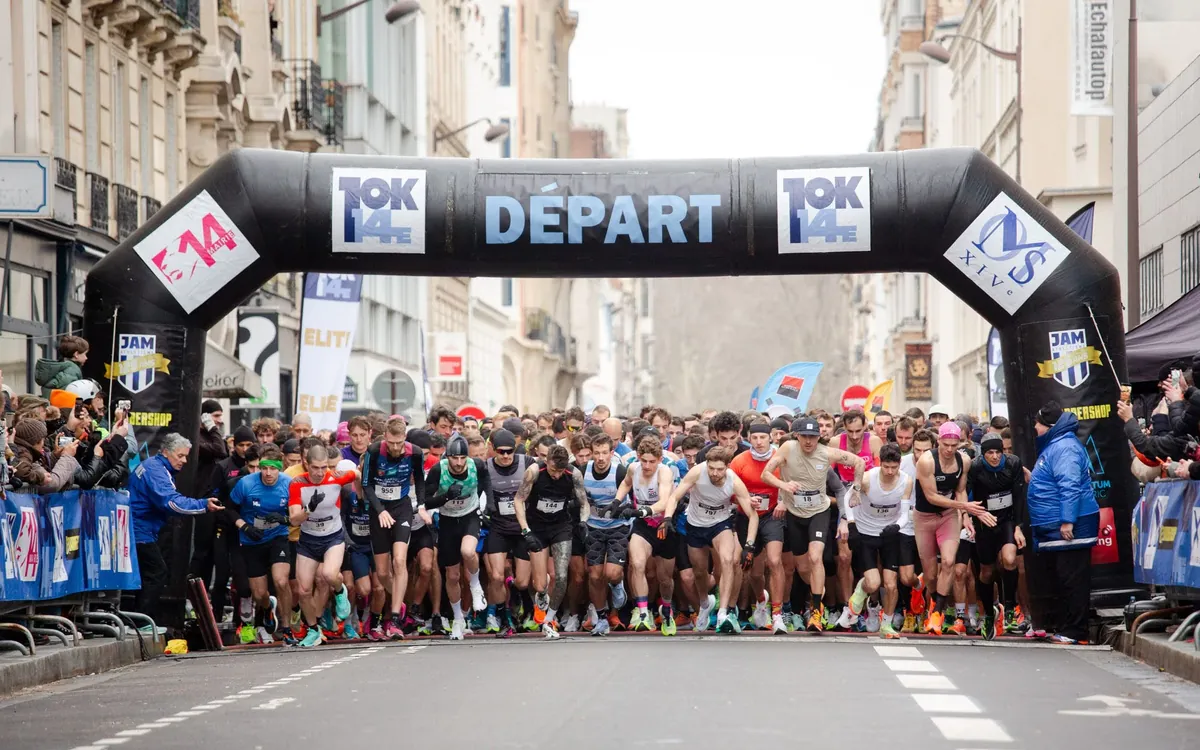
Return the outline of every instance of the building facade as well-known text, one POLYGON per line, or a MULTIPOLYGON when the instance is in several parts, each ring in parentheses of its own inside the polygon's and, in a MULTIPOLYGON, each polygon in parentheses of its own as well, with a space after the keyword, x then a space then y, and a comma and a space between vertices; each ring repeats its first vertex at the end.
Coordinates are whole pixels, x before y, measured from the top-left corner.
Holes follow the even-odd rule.
POLYGON ((518 108, 517 153, 521 158, 556 158, 566 155, 571 125, 568 61, 570 48, 578 21, 578 14, 570 10, 568 0, 520 0, 516 3, 517 13, 518 108))

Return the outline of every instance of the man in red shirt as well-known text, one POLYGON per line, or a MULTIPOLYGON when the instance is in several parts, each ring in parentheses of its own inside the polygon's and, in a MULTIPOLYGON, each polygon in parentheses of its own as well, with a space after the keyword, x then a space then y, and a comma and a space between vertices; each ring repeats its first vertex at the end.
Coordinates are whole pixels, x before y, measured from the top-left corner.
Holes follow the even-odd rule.
MULTIPOLYGON (((777 447, 771 443, 771 425, 764 420, 749 427, 750 449, 733 458, 730 467, 745 485, 759 516, 756 557, 750 576, 751 590, 757 602, 752 620, 755 627, 765 629, 767 625, 767 602, 759 600, 764 584, 764 563, 768 575, 767 586, 769 592, 770 620, 773 633, 786 635, 787 629, 781 614, 787 578, 783 564, 784 519, 786 510, 778 504, 778 490, 762 481, 761 476, 777 447)), ((745 543, 749 520, 739 509, 736 519, 736 527, 740 542, 745 543)), ((738 569, 737 575, 739 591, 741 573, 738 569)))

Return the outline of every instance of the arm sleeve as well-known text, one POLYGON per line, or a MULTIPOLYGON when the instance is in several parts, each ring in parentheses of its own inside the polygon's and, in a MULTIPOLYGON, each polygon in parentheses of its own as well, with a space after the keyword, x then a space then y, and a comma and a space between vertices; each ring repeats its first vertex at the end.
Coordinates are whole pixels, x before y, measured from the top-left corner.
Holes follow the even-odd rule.
POLYGON ((475 461, 478 486, 478 490, 481 497, 485 496, 490 496, 491 492, 490 478, 490 474, 487 470, 485 462, 478 459, 472 459, 475 461))
POLYGON ((827 470, 826 487, 826 493, 835 500, 840 509, 842 506, 842 502, 846 492, 845 486, 837 472, 831 468, 827 470))
POLYGON ((435 502, 433 499, 440 485, 441 477, 441 467, 439 462, 431 468, 428 476, 423 483, 422 491, 417 496, 420 502, 428 508, 435 502))
POLYGON ((1085 467, 1090 463, 1081 444, 1077 444, 1064 451, 1050 462, 1054 476, 1060 505, 1060 523, 1075 523, 1082 500, 1085 486, 1090 487, 1090 473, 1085 467))
POLYGON ((209 462, 218 460, 227 457, 227 451, 224 440, 220 433, 220 428, 216 427, 209 430, 200 430, 198 437, 198 456, 200 461, 209 462))
POLYGON ((156 504, 161 511, 183 515, 201 515, 207 512, 207 500, 187 497, 178 492, 162 463, 157 461, 147 471, 145 477, 149 486, 149 495, 152 502, 156 504))
POLYGON ((424 497, 426 481, 423 466, 423 452, 421 448, 414 445, 412 449, 411 461, 412 471, 413 496, 419 499, 424 497))
POLYGON ((1028 521, 1027 494, 1028 487, 1025 478, 1025 473, 1021 462, 1017 459, 1013 459, 1011 471, 1014 479, 1013 490, 1013 514, 1014 522, 1018 525, 1026 525, 1028 521))

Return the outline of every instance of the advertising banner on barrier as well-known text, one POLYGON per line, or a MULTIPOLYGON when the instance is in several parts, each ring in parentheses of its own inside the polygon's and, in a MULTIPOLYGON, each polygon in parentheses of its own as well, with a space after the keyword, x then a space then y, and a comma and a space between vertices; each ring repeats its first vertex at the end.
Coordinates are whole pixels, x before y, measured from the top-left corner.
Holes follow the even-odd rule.
POLYGON ((1146 486, 1141 499, 1134 510, 1131 533, 1135 554, 1134 567, 1135 579, 1138 583, 1193 588, 1200 588, 1200 488, 1200 482, 1184 481, 1159 481, 1146 486))
POLYGON ((113 490, 62 492, 43 496, 11 492, 2 501, 4 511, 0 518, 0 601, 24 601, 51 600, 88 590, 107 591, 136 589, 140 587, 140 575, 132 535, 132 517, 127 493, 113 490))
POLYGON ((347 366, 356 331, 362 284, 362 275, 311 273, 305 275, 296 396, 296 411, 311 415, 315 432, 324 429, 335 430, 340 419, 347 366))

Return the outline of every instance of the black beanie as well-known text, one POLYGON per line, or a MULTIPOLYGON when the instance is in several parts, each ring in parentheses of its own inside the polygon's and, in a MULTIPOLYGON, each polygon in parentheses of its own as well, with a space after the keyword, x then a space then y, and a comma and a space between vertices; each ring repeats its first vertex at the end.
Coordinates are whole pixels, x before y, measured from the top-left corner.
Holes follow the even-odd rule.
POLYGON ((791 423, 785 418, 781 417, 774 420, 770 425, 770 430, 781 430, 785 432, 791 432, 791 423))
POLYGON ((512 417, 505 420, 502 425, 503 429, 508 431, 516 437, 523 437, 525 432, 521 420, 515 417, 512 417))
POLYGON ((1063 414, 1063 409, 1057 401, 1051 400, 1044 405, 1038 412, 1036 418, 1038 422, 1046 426, 1054 426, 1063 414))
POLYGON ((516 445, 516 439, 514 435, 510 430, 502 428, 493 432, 490 437, 493 447, 498 448, 511 448, 515 449, 516 445))
POLYGON ((980 452, 985 453, 990 450, 998 450, 1003 452, 1003 439, 999 434, 991 433, 984 436, 980 444, 980 452))
POLYGON ((239 443, 248 442, 253 443, 257 442, 256 437, 250 427, 245 425, 241 425, 235 429, 233 435, 235 444, 239 443))
POLYGON ((223 411, 221 404, 217 401, 212 399, 207 399, 202 404, 202 414, 210 414, 223 411))

